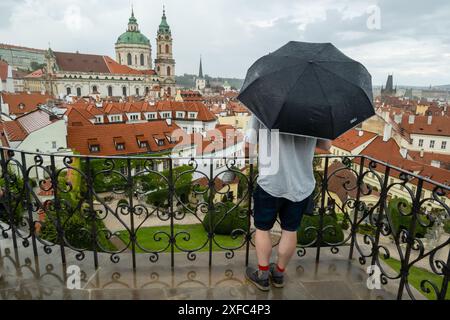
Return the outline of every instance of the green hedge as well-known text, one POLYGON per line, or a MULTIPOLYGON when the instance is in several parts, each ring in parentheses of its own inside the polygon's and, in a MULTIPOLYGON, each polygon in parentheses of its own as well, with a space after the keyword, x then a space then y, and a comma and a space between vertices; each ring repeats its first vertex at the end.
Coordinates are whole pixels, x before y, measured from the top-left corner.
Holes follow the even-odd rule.
POLYGON ((216 234, 223 235, 231 235, 233 231, 240 229, 244 231, 248 229, 248 221, 245 209, 239 207, 231 210, 235 205, 234 203, 230 202, 225 202, 224 206, 220 206, 218 212, 210 213, 206 214, 203 222, 206 233, 209 229, 210 223, 211 221, 213 229, 216 234), (212 216, 212 221, 210 220, 212 216))
POLYGON ((444 231, 449 234, 450 234, 450 219, 447 219, 444 223, 444 231))
MULTIPOLYGON (((405 212, 410 212, 411 208, 411 204, 406 199, 402 198, 394 198, 389 202, 388 209, 388 214, 392 222, 392 229, 394 235, 398 235, 401 229, 409 230, 411 222, 412 216, 405 216, 401 214, 398 208, 399 206, 403 206, 402 210, 405 212)), ((427 232, 427 228, 422 226, 417 221, 416 225, 415 234, 416 237, 423 238, 427 232)), ((419 216, 423 223, 425 224, 429 223, 423 216, 419 216)))
MULTIPOLYGON (((307 228, 312 227, 319 228, 319 216, 317 215, 312 216, 308 215, 304 215, 302 219, 301 225, 297 232, 297 236, 298 244, 302 245, 306 245, 311 243, 318 238, 315 230, 307 230, 307 228)), ((324 230, 327 226, 333 226, 333 228, 330 228, 324 231, 323 236, 323 240, 320 246, 328 246, 325 242, 332 243, 336 243, 340 242, 344 240, 344 234, 340 225, 335 217, 326 215, 328 216, 324 216, 324 221, 323 226, 324 230)))

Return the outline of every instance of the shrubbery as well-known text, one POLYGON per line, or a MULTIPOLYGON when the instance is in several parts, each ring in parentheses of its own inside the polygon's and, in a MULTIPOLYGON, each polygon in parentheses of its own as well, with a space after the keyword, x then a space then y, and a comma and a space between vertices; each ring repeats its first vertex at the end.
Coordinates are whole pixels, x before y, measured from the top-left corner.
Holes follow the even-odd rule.
MULTIPOLYGON (((392 222, 393 235, 399 235, 400 230, 404 229, 409 230, 411 222, 412 216, 406 216, 402 215, 399 210, 399 205, 405 213, 411 212, 411 205, 406 199, 400 198, 394 198, 389 202, 388 209, 388 214, 392 222)), ((427 228, 423 226, 418 222, 416 222, 415 237, 422 238, 424 237, 427 231, 427 228)), ((419 215, 419 219, 421 219, 423 224, 427 224, 430 222, 424 217, 419 215)))
POLYGON ((203 222, 206 232, 208 232, 210 227, 210 223, 212 222, 212 228, 216 234, 223 235, 231 235, 233 231, 237 230, 241 230, 246 231, 248 228, 248 221, 246 211, 248 210, 239 207, 232 209, 235 205, 234 203, 230 202, 226 202, 221 206, 217 208, 219 208, 218 212, 210 213, 206 214, 203 222), (210 220, 212 216, 212 221, 210 220))
MULTIPOLYGON (((298 244, 302 245, 306 245, 312 243, 317 240, 317 230, 309 229, 308 228, 314 227, 318 229, 319 227, 319 221, 320 217, 317 215, 312 216, 310 215, 304 215, 299 230, 298 228, 297 236, 298 244)), ((327 246, 326 242, 331 244, 338 243, 344 240, 344 235, 342 229, 335 216, 325 215, 323 222, 323 240, 320 246, 327 246)))

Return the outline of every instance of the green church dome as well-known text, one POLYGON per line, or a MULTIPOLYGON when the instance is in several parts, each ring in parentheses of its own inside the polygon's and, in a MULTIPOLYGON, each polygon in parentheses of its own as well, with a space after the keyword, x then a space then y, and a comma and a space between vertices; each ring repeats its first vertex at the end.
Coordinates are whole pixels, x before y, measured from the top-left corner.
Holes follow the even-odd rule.
POLYGON ((138 31, 128 31, 124 33, 118 38, 116 45, 117 44, 133 44, 150 45, 150 42, 148 38, 140 32, 138 31))
POLYGON ((127 31, 121 35, 118 39, 116 43, 116 45, 121 44, 129 44, 146 45, 150 45, 150 42, 148 38, 139 31, 139 24, 138 26, 137 20, 134 15, 134 11, 132 9, 132 14, 129 20, 128 27, 127 31))

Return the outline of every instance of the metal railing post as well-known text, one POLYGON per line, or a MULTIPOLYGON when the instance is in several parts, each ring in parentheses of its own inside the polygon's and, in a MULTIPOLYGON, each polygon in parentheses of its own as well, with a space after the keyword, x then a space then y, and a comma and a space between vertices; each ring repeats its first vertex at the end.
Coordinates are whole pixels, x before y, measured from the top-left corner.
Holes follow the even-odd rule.
POLYGON ((98 268, 98 261, 97 238, 97 226, 96 222, 97 218, 96 213, 94 209, 93 198, 93 192, 94 184, 92 178, 91 160, 88 156, 85 160, 86 162, 86 170, 85 174, 86 178, 86 194, 89 207, 89 218, 91 221, 91 235, 93 255, 94 260, 94 264, 96 271, 98 268))
POLYGON ((359 209, 360 205, 361 189, 363 186, 363 177, 365 161, 365 157, 362 157, 361 160, 357 182, 357 192, 355 202, 354 214, 353 219, 351 226, 351 240, 349 252, 349 258, 350 260, 354 257, 353 256, 354 247, 356 239, 357 225, 359 209))
POLYGON ((58 184, 58 178, 54 155, 50 155, 51 165, 51 178, 52 186, 54 197, 54 206, 56 217, 56 228, 60 250, 61 257, 63 266, 65 267, 66 263, 64 235, 64 230, 61 223, 61 209, 62 209, 60 200, 58 196, 59 195, 58 184))
POLYGON ((319 210, 319 224, 317 232, 317 238, 316 243, 317 247, 316 254, 316 262, 320 262, 320 254, 323 236, 323 230, 325 210, 325 199, 327 195, 328 181, 328 171, 329 157, 325 158, 325 166, 324 170, 322 183, 321 188, 321 204, 319 210))
POLYGON ((248 201, 247 220, 246 241, 246 251, 245 266, 248 266, 249 262, 249 254, 251 239, 251 227, 252 205, 252 201, 254 185, 253 174, 253 163, 250 163, 249 171, 248 186, 248 201))
POLYGON ((26 210, 28 214, 28 218, 29 230, 32 242, 33 253, 36 258, 38 255, 35 231, 35 226, 33 216, 32 203, 31 199, 32 187, 30 183, 27 167, 26 160, 26 155, 22 151, 21 156, 22 168, 22 172, 24 187, 25 194, 26 210))
MULTIPOLYGON (((416 228, 418 221, 418 216, 420 212, 420 201, 422 192, 423 184, 423 180, 419 178, 415 198, 413 200, 411 212, 411 220, 410 225, 407 232, 406 239, 406 246, 404 258, 401 262, 400 276, 401 275, 398 292, 397 299, 400 300, 402 299, 404 288, 408 278, 409 272, 409 262, 411 254, 412 246, 414 245, 414 241, 416 228)), ((401 211, 399 214, 402 215, 401 211)))
POLYGON ((128 212, 130 216, 130 228, 131 232, 130 236, 132 251, 132 262, 133 270, 137 269, 136 268, 136 249, 137 233, 135 229, 134 220, 134 213, 133 190, 133 178, 131 172, 132 167, 131 164, 131 159, 127 157, 127 187, 125 192, 128 193, 128 212))

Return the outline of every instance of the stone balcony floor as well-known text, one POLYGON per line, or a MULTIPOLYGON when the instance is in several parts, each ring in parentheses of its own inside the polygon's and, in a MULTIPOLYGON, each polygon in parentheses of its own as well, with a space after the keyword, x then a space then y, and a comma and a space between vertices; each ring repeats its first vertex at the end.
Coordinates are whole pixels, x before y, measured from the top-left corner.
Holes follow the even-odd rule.
MULTIPOLYGON (((315 263, 315 249, 307 249, 307 254, 303 257, 294 257, 287 269, 287 283, 284 289, 272 289, 266 293, 259 291, 244 279, 245 261, 245 251, 236 251, 233 260, 225 259, 225 252, 214 252, 212 267, 208 266, 208 253, 197 253, 196 261, 189 261, 184 253, 177 253, 175 257, 175 269, 170 269, 170 254, 161 254, 157 263, 150 263, 149 255, 137 254, 137 268, 133 272, 131 253, 122 253, 118 264, 112 263, 109 255, 99 254, 99 262, 100 268, 96 271, 94 267, 92 253, 88 252, 82 262, 77 261, 73 252, 67 249, 67 266, 78 265, 82 271, 82 278, 80 289, 67 289, 58 246, 53 247, 53 252, 49 255, 45 254, 40 246, 38 257, 34 257, 31 247, 25 248, 19 243, 18 251, 13 249, 11 241, 3 238, 0 242, 0 300, 19 299, 155 299, 204 300, 227 299, 225 300, 336 299, 358 300, 363 299, 395 299, 397 284, 391 281, 380 290, 369 290, 366 285, 367 276, 366 271, 367 266, 361 266, 357 260, 348 260, 348 250, 343 246, 338 254, 332 254, 328 248, 322 248, 320 263, 315 263)), ((250 251, 250 263, 255 264, 254 251, 250 251)))

